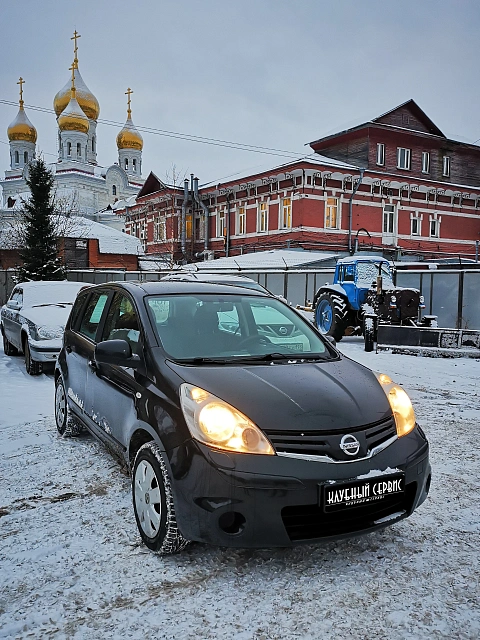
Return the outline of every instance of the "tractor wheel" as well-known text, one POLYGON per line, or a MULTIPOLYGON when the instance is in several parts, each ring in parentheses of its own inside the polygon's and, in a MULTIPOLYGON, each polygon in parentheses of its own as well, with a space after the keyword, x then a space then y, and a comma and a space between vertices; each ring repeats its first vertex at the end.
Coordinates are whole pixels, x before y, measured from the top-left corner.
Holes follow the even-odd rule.
POLYGON ((317 300, 315 310, 315 322, 318 329, 322 334, 332 336, 337 342, 341 340, 344 335, 347 324, 347 317, 348 311, 347 304, 343 297, 334 293, 322 293, 317 300))

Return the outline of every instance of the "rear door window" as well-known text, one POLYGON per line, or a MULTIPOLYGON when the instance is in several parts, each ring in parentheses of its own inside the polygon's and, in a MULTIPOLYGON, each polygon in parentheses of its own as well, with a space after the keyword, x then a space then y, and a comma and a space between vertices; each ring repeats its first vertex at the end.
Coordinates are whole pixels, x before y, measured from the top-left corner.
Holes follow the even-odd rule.
POLYGON ((85 310, 78 332, 88 338, 94 341, 101 318, 108 298, 108 294, 100 291, 92 293, 92 294, 85 310))

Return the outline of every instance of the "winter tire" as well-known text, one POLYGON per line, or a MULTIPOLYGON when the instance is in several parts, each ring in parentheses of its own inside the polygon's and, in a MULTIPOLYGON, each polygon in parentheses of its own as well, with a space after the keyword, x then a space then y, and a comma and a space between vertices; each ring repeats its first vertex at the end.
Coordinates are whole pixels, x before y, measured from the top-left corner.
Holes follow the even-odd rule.
POLYGON ((134 512, 138 528, 143 541, 147 547, 161 555, 166 555, 176 553, 182 550, 187 546, 188 542, 181 534, 177 525, 171 483, 159 446, 152 442, 148 442, 140 448, 135 458, 132 475, 132 493, 134 512))
POLYGON ((74 437, 80 434, 84 430, 82 426, 71 414, 68 406, 67 397, 63 381, 61 377, 57 378, 55 390, 55 418, 57 430, 60 435, 64 437, 74 437))
POLYGON ((31 353, 28 341, 26 338, 25 342, 24 347, 25 367, 28 374, 34 376, 38 375, 42 373, 42 363, 32 359, 31 353))
POLYGON ((17 355, 18 351, 14 346, 10 343, 2 332, 4 354, 7 356, 12 356, 17 355))
POLYGON ((347 304, 342 296, 331 293, 322 293, 317 300, 315 310, 315 322, 317 327, 322 334, 332 336, 337 342, 341 340, 344 335, 347 324, 347 317, 348 311, 347 304))

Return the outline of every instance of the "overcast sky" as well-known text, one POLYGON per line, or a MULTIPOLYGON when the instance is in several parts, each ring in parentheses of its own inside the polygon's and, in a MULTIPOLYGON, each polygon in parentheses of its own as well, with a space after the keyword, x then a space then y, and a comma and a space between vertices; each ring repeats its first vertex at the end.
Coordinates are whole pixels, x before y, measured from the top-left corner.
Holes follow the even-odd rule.
MULTIPOLYGON (((335 130, 341 130, 362 118, 368 121, 412 97, 446 135, 471 142, 480 138, 479 55, 480 0, 471 0, 237 0, 82 0, 24 0, 17 2, 1 1, 0 74, 0 100, 18 100, 18 76, 25 78, 24 103, 51 109, 54 95, 67 82, 73 55, 72 32, 79 31, 79 68, 84 80, 100 102, 100 119, 123 123, 126 117, 126 91, 129 86, 135 91, 132 97, 133 121, 138 126, 284 150, 296 154, 310 153, 305 144, 335 130)), ((144 132, 143 175, 153 171, 163 180, 174 164, 182 174, 195 172, 201 184, 282 164, 287 158, 192 142, 144 132)), ((57 151, 55 115, 26 109, 38 132, 37 149, 42 150, 47 161, 55 161, 57 151)), ((106 167, 117 160, 115 137, 120 127, 98 124, 98 162, 106 167)), ((18 109, 0 103, 0 172, 9 167, 7 129, 18 109)))

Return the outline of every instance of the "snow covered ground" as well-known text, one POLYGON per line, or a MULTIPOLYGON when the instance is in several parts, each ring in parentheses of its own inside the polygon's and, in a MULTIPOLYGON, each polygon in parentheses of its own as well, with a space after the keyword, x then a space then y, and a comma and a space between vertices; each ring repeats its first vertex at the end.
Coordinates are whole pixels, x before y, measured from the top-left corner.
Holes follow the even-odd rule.
POLYGON ((410 519, 377 533, 354 539, 279 550, 233 550, 194 545, 178 556, 158 558, 140 544, 131 507, 129 480, 100 445, 88 436, 69 441, 57 437, 53 416, 53 380, 51 374, 33 378, 26 375, 21 358, 7 358, 0 351, 0 638, 129 638, 270 640, 275 639, 353 639, 480 638, 480 569, 479 432, 480 414, 479 361, 463 359, 449 360, 364 352, 361 339, 347 338, 339 345, 344 353, 376 370, 386 372, 405 387, 413 399, 419 421, 430 438, 433 479, 430 497, 410 519))

